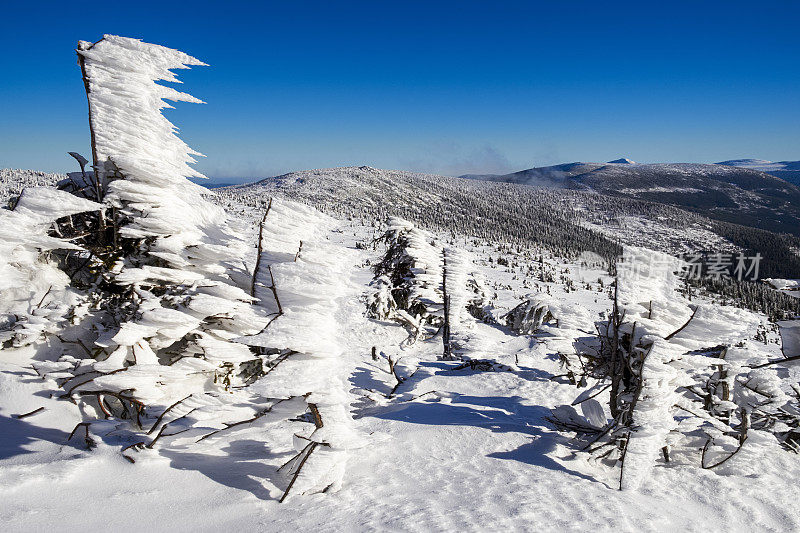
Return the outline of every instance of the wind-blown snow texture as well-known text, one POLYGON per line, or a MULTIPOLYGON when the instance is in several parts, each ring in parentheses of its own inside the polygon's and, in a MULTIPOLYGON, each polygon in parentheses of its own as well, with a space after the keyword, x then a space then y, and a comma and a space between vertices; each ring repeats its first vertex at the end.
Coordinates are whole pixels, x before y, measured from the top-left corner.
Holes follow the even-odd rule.
POLYGON ((341 299, 347 296, 351 281, 342 276, 353 253, 333 247, 326 239, 336 222, 313 209, 295 203, 272 199, 261 232, 261 256, 256 280, 258 300, 274 318, 261 333, 241 339, 242 343, 269 349, 287 349, 294 352, 249 389, 266 397, 288 398, 301 397, 318 411, 322 423, 311 434, 297 441, 300 453, 309 441, 323 444, 299 470, 300 474, 292 489, 293 493, 335 491, 341 488, 350 451, 366 446, 366 439, 355 430, 348 406, 351 399, 347 393, 346 381, 349 369, 342 361, 346 348, 341 339, 343 325, 339 323, 341 299))

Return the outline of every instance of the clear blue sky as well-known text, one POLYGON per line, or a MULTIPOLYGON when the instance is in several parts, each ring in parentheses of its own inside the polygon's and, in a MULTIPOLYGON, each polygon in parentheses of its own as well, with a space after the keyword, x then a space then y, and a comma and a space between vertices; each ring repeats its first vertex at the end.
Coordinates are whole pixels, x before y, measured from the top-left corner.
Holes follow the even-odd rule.
POLYGON ((713 162, 731 158, 800 159, 800 2, 541 2, 381 2, 364 2, 118 2, 5 2, 0 6, 2 58, 0 81, 0 166, 64 171, 75 166, 65 153, 74 149, 89 154, 85 98, 74 51, 77 40, 98 40, 104 32, 134 37, 186 51, 212 66, 180 72, 186 90, 209 103, 204 106, 184 104, 167 113, 190 145, 208 156, 197 167, 214 178, 269 176, 292 170, 359 164, 443 173, 499 172, 570 161, 604 161, 624 156, 642 162, 679 161, 713 162))

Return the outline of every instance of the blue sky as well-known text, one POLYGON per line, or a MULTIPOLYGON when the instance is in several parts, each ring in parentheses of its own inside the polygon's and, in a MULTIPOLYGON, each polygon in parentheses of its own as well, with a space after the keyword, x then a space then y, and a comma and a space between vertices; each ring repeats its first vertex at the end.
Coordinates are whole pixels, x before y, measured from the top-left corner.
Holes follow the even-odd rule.
POLYGON ((73 51, 77 40, 98 40, 104 32, 133 37, 183 50, 212 65, 180 73, 184 89, 209 103, 203 106, 183 104, 167 113, 190 145, 208 156, 197 167, 215 179, 263 177, 300 169, 366 164, 377 167, 442 173, 499 172, 571 161, 604 161, 624 156, 641 162, 686 161, 711 162, 735 158, 800 159, 800 1, 751 2, 431 2, 119 2, 91 3, 5 2, 0 6, 2 58, 0 81, 0 166, 63 172, 75 166, 65 152, 77 150, 89 155, 85 97, 73 51))

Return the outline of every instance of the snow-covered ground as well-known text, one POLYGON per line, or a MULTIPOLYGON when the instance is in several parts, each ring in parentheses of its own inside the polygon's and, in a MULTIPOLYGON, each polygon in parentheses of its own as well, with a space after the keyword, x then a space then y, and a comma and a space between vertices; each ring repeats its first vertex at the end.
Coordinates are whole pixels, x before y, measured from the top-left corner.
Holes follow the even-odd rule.
MULTIPOLYGON (((495 315, 513 308, 527 292, 549 292, 566 317, 545 336, 516 335, 503 326, 473 322, 471 356, 500 363, 490 371, 460 367, 462 362, 441 360, 441 338, 401 346, 408 333, 398 324, 366 319, 364 301, 380 249, 361 245, 372 241, 376 228, 353 221, 336 221, 321 237, 338 257, 340 290, 331 313, 340 327, 333 333, 340 359, 337 371, 346 378, 345 394, 356 432, 369 436, 367 445, 351 454, 340 491, 296 497, 277 503, 288 482, 276 469, 297 451, 291 434, 308 423, 289 421, 256 423, 200 443, 167 437, 153 449, 131 452, 135 465, 123 457, 118 446, 104 441, 88 452, 69 434, 82 417, 72 403, 54 398, 54 384, 39 377, 31 368, 31 349, 0 350, 0 481, 0 520, 5 531, 82 530, 186 531, 239 530, 391 531, 604 530, 635 531, 787 531, 800 529, 798 457, 775 446, 729 461, 736 469, 702 470, 698 453, 669 466, 659 462, 638 493, 617 491, 618 471, 583 460, 568 435, 559 432, 545 419, 552 408, 573 402, 580 390, 563 378, 557 352, 593 332, 593 321, 610 308, 607 273, 535 250, 517 250, 461 236, 438 235, 435 240, 468 251, 491 290, 497 292, 495 315), (538 268, 553 274, 553 281, 539 281, 538 268), (41 408, 41 412, 19 419, 14 416, 41 408), (370 357, 374 345, 379 359, 370 357)), ((771 333, 767 344, 752 340, 755 331, 740 332, 752 360, 763 361, 780 357, 776 333, 771 333)), ((685 333, 709 344, 707 327, 685 333)), ((766 319, 746 312, 751 324, 763 324, 766 319)))
POLYGON ((740 251, 731 242, 698 224, 693 224, 680 227, 675 227, 667 221, 630 215, 619 217, 613 220, 607 220, 602 223, 592 222, 585 222, 584 226, 607 236, 618 239, 627 244, 634 246, 643 246, 662 251, 678 256, 682 256, 700 250, 719 250, 729 253, 740 251))

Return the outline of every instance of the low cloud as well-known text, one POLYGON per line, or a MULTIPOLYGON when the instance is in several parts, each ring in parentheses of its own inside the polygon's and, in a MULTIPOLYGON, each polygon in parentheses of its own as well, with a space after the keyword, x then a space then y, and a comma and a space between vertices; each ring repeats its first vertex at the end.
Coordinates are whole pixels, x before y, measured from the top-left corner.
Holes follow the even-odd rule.
POLYGON ((400 161, 402 167, 414 171, 455 176, 465 174, 503 174, 518 170, 500 150, 489 144, 477 148, 467 149, 456 143, 440 143, 434 146, 429 146, 419 152, 423 154, 419 157, 400 161))

